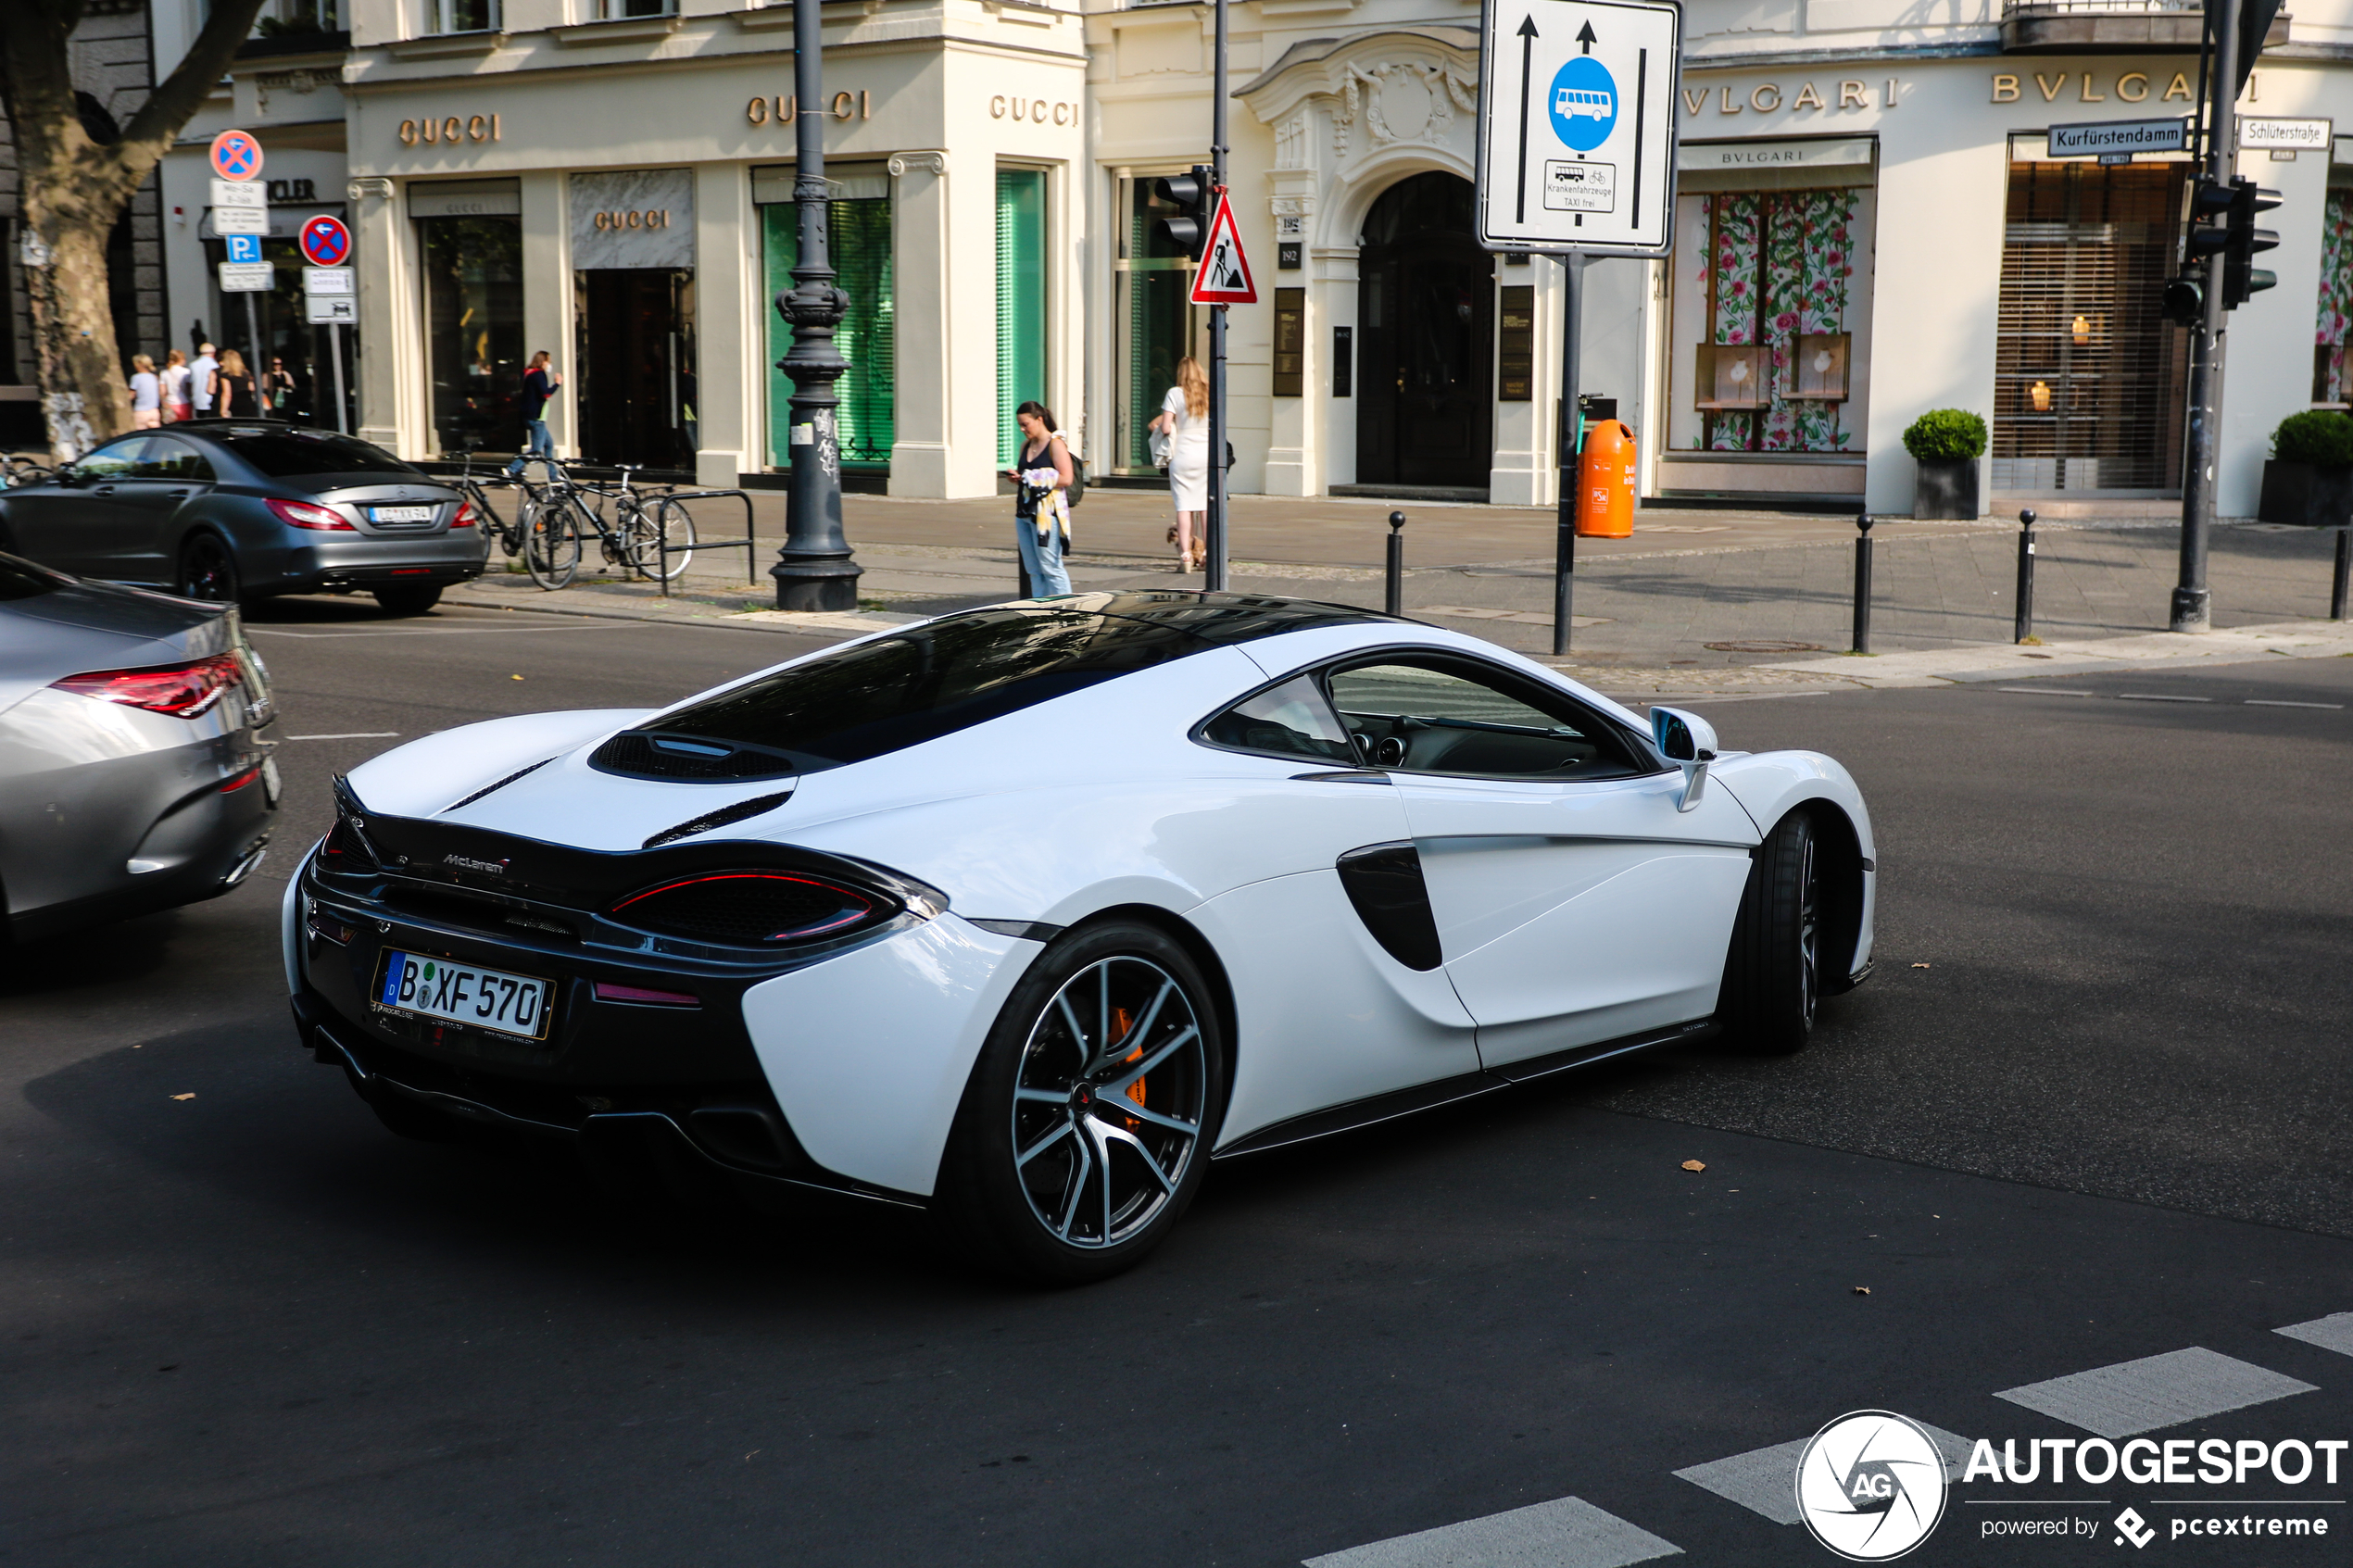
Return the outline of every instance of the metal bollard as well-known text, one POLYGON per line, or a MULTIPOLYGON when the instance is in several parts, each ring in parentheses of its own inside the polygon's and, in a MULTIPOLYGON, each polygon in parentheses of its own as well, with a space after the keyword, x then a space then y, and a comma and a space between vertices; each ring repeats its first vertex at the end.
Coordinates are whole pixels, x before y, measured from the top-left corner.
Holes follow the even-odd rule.
POLYGON ((1406 515, 1401 511, 1392 511, 1387 521, 1391 531, 1387 540, 1385 610, 1388 615, 1394 617, 1402 616, 1402 596, 1403 558, 1402 530, 1406 521, 1406 515))
POLYGON ((2014 636, 2014 643, 2022 644, 2032 638, 2033 603, 2033 578, 2035 559, 2034 509, 2023 508, 2019 515, 2021 529, 2019 536, 2014 636))
POLYGON ((1853 651, 1860 656, 1869 654, 1870 608, 1872 578, 1872 542, 1869 533, 1874 521, 1867 511, 1857 516, 1858 535, 1856 558, 1853 630, 1853 651))
POLYGON ((2342 526, 2336 529, 2330 617, 2334 621, 2346 621, 2348 617, 2348 569, 2353 567, 2353 529, 2342 526))

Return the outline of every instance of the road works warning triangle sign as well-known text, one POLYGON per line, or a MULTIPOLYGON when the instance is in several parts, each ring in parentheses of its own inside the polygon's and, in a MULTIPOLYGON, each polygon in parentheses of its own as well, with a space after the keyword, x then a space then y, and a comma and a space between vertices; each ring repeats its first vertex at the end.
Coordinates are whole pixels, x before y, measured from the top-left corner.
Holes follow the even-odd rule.
POLYGON ((1196 272, 1189 301, 1198 305, 1257 304, 1258 298, 1254 282, 1227 199, 1221 194, 1209 231, 1202 261, 1196 272))

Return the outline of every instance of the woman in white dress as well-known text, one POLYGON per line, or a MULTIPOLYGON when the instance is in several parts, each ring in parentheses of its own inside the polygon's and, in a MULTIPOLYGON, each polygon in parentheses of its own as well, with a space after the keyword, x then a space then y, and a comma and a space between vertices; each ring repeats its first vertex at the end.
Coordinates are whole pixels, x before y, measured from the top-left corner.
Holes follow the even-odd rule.
POLYGON ((1176 385, 1169 389, 1160 412, 1148 428, 1170 438, 1169 473, 1176 521, 1170 533, 1176 546, 1179 571, 1202 571, 1206 559, 1205 527, 1206 494, 1209 462, 1208 423, 1209 396, 1207 373, 1198 359, 1188 355, 1179 361, 1176 385))

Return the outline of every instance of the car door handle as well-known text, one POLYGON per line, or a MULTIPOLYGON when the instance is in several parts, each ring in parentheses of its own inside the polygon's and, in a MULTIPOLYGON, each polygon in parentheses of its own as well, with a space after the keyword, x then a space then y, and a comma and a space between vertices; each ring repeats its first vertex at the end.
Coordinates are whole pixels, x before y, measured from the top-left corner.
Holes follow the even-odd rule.
POLYGON ((114 494, 116 487, 113 483, 97 485, 93 491, 94 495, 106 495, 114 494))
POLYGON ((174 500, 182 499, 190 494, 189 490, 182 488, 173 490, 168 493, 167 498, 174 500))

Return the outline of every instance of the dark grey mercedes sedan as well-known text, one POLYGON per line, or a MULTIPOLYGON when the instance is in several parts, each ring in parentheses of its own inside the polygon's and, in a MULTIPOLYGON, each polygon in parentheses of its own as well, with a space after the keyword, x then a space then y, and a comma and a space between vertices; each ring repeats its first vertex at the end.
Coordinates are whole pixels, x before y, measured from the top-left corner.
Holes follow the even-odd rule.
POLYGON ((280 784, 265 732, 276 718, 264 668, 245 639, 237 609, 82 580, 3 554, 0 558, 0 946, 208 898, 234 888, 261 862, 279 802, 280 784))
POLYGON ((486 533, 459 494, 371 444, 338 433, 271 420, 200 420, 134 433, 99 446, 44 483, 0 490, 0 548, 85 578, 157 586, 184 597, 233 603, 289 593, 371 593, 388 612, 414 615, 431 608, 447 585, 482 575, 487 555, 486 533))

